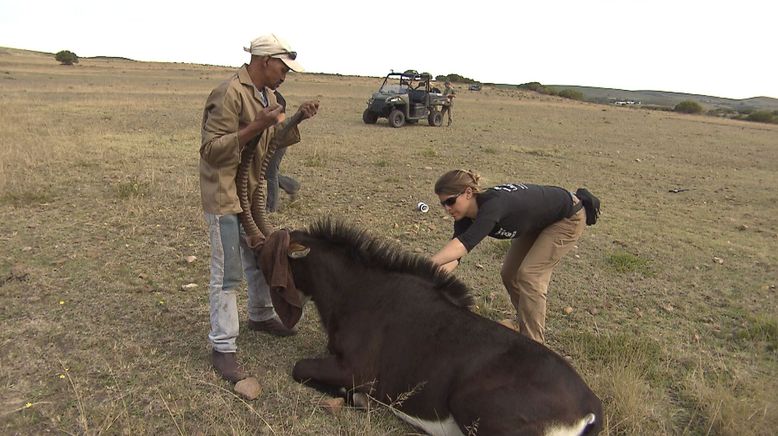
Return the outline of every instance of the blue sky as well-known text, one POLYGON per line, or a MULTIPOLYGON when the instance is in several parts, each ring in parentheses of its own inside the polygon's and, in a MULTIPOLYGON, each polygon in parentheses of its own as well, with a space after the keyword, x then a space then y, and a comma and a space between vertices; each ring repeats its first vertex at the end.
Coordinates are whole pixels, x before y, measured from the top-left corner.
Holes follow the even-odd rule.
POLYGON ((249 58, 241 48, 257 35, 274 32, 288 40, 299 53, 298 60, 311 72, 384 76, 390 69, 427 71, 435 75, 455 73, 484 82, 518 84, 533 81, 549 84, 594 86, 634 90, 655 90, 685 92, 733 98, 768 96, 778 98, 778 63, 773 28, 778 14, 778 2, 747 0, 735 2, 680 0, 633 1, 629 0, 581 0, 446 2, 389 2, 305 0, 278 2, 236 0, 232 2, 188 1, 0 0, 0 46, 51 52, 68 49, 83 57, 100 55, 128 57, 136 60, 181 62, 239 66, 249 58))

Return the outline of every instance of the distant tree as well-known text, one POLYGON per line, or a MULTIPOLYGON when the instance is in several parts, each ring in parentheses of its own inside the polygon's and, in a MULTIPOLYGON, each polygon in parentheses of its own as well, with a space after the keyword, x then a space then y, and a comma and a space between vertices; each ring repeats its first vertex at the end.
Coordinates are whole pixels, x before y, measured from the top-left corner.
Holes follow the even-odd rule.
POLYGON ((517 88, 520 89, 528 90, 548 95, 558 95, 558 92, 552 88, 541 84, 540 82, 529 82, 523 84, 517 85, 517 88))
POLYGON ((773 117, 774 119, 773 113, 766 111, 755 111, 748 115, 745 119, 749 121, 762 122, 767 123, 774 122, 773 117))
POLYGON ((522 89, 538 92, 542 92, 546 88, 539 82, 530 82, 518 85, 517 84, 517 88, 522 89))
POLYGON ((576 100, 584 100, 584 96, 582 92, 576 90, 570 89, 564 89, 560 91, 559 91, 558 95, 561 97, 576 100))
POLYGON ((55 54, 55 59, 63 65, 71 65, 75 64, 79 62, 78 56, 74 53, 70 51, 66 50, 62 50, 55 54))
MULTIPOLYGON (((478 82, 470 78, 465 77, 455 73, 450 73, 446 75, 445 75, 443 80, 447 80, 451 82, 462 83, 476 83, 478 82)), ((440 77, 442 76, 437 76, 440 77)))
POLYGON ((435 80, 438 81, 444 81, 448 80, 448 77, 445 75, 437 75, 439 76, 435 76, 435 80))
POLYGON ((674 107, 674 111, 677 112, 692 114, 701 113, 703 109, 701 105, 694 101, 686 100, 679 103, 674 107))

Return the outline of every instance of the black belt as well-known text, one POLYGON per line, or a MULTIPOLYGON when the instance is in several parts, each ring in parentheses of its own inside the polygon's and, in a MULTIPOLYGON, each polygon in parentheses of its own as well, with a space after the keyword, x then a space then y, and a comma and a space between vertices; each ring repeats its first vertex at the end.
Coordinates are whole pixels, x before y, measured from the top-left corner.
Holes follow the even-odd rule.
POLYGON ((567 218, 571 218, 573 216, 579 211, 583 208, 583 203, 579 201, 577 204, 573 205, 572 211, 570 213, 567 217, 567 218))
MULTIPOLYGON (((583 202, 579 200, 579 201, 573 205, 573 207, 571 211, 566 218, 570 218, 583 208, 583 202)), ((576 197, 575 198, 571 192, 571 196, 574 200, 576 197)))

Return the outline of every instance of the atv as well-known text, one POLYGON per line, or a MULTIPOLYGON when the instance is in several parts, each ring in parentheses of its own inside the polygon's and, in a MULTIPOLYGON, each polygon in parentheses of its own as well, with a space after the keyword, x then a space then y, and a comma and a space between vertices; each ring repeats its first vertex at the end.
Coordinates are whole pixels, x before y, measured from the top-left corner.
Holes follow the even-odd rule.
POLYGON ((438 127, 442 125, 442 108, 450 105, 449 99, 441 94, 439 89, 432 87, 432 76, 428 73, 418 73, 412 69, 402 73, 392 72, 387 75, 378 91, 367 101, 368 106, 363 113, 363 121, 367 124, 375 124, 379 118, 386 118, 392 127, 398 128, 407 123, 414 124, 425 118, 430 126, 438 127))

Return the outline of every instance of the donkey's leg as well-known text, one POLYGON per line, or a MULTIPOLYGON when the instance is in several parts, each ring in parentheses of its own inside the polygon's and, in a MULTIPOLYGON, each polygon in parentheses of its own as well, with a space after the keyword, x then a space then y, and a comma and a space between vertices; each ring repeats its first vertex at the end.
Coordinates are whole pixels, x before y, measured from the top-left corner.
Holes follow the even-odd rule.
POLYGON ((354 374, 351 369, 343 366, 335 356, 331 355, 323 358, 307 359, 302 359, 295 364, 292 374, 295 381, 307 385, 325 393, 335 396, 344 396, 344 389, 350 389, 354 384, 354 374))

